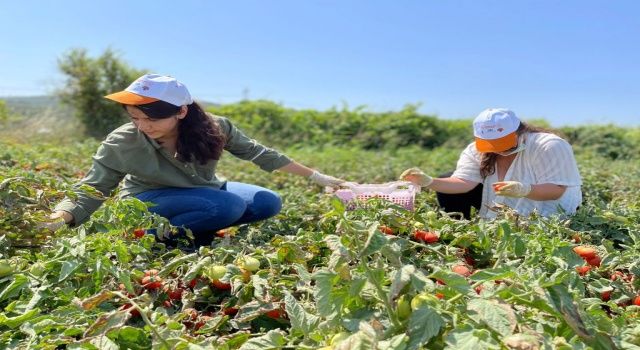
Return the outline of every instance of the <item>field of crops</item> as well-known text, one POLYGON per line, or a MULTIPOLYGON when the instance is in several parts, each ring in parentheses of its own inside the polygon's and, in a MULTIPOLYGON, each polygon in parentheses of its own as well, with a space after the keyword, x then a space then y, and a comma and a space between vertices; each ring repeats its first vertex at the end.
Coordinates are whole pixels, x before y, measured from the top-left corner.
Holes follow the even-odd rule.
MULTIPOLYGON (((640 274, 640 166, 637 158, 614 160, 592 150, 576 150, 583 181, 584 201, 577 215, 569 220, 515 217, 508 211, 492 222, 456 220, 437 210, 434 192, 421 192, 414 212, 373 200, 366 208, 350 211, 305 179, 275 172, 270 174, 225 154, 220 170, 230 180, 260 184, 280 192, 285 207, 277 217, 261 223, 234 228, 214 241, 214 246, 187 253, 135 234, 137 229, 165 224, 138 201, 108 201, 82 228, 62 230, 45 240, 34 226, 88 169, 97 141, 64 144, 0 142, 0 348, 69 349, 421 349, 640 349, 640 280, 634 277, 640 274), (437 233, 437 241, 415 239, 416 229, 437 233)), ((407 167, 418 166, 433 176, 454 168, 460 149, 442 147, 429 150, 409 146, 380 152, 330 146, 282 149, 296 160, 348 180, 370 183, 392 181, 407 167)))

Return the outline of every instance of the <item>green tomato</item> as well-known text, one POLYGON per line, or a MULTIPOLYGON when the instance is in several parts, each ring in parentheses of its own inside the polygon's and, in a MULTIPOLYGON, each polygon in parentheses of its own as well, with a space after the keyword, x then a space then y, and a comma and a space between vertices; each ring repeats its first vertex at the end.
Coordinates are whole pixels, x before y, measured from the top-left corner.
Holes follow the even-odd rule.
POLYGON ((432 221, 436 219, 437 217, 437 213, 434 211, 428 211, 426 214, 427 219, 430 221, 432 221))
POLYGON ((409 299, 406 295, 402 295, 397 301, 397 311, 398 317, 402 320, 403 320, 409 317, 412 311, 411 306, 409 299))
POLYGON ((331 338, 330 345, 336 345, 341 342, 348 338, 351 334, 347 332, 340 332, 336 334, 331 338))
POLYGON ((43 263, 39 262, 33 264, 29 270, 29 272, 33 275, 37 277, 41 277, 44 273, 45 271, 45 267, 43 263))
POLYGON ((7 260, 0 260, 0 277, 5 277, 12 274, 14 272, 14 268, 9 264, 7 260))
POLYGON ((248 256, 243 256, 239 261, 239 267, 248 271, 253 272, 257 271, 260 267, 260 262, 258 259, 248 256))
POLYGON ((219 265, 211 265, 209 266, 203 270, 203 274, 211 280, 214 281, 214 280, 218 280, 224 276, 226 274, 227 270, 225 266, 219 265))
POLYGON ((434 296, 430 294, 425 293, 421 293, 413 297, 410 304, 411 304, 411 309, 415 311, 416 310, 420 308, 421 306, 436 303, 438 299, 434 296))

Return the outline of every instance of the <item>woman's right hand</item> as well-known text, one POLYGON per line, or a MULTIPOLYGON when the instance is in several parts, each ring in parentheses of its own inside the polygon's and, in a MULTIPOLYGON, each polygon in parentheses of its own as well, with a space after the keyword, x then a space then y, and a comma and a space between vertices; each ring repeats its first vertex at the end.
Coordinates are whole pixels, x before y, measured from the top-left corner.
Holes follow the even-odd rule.
POLYGON ((37 225, 38 228, 50 231, 50 232, 54 232, 62 228, 65 224, 73 221, 73 216, 69 213, 65 211, 56 211, 49 216, 49 220, 42 222, 37 225))

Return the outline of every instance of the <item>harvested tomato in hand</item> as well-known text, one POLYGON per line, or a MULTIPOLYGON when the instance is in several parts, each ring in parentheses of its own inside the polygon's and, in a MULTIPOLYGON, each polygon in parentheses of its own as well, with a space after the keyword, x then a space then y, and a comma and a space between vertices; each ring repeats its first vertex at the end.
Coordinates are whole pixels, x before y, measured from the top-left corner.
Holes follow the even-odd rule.
POLYGON ((439 237, 436 233, 428 231, 422 230, 416 230, 414 234, 414 238, 418 241, 422 241, 428 243, 433 243, 438 241, 439 237))
POLYGON ((394 235, 395 233, 395 232, 391 227, 383 225, 380 225, 378 229, 383 233, 386 234, 390 235, 394 235))

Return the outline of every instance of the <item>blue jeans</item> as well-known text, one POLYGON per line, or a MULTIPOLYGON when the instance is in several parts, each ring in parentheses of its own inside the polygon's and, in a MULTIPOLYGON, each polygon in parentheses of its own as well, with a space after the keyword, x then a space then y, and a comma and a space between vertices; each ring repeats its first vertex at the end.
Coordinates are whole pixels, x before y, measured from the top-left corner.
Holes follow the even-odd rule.
POLYGON ((263 220, 276 215, 280 211, 282 204, 280 196, 276 193, 268 189, 254 185, 236 182, 227 182, 221 189, 203 188, 168 188, 145 191, 134 196, 143 202, 153 202, 154 206, 148 207, 150 211, 168 219, 173 226, 184 226, 192 231, 201 245, 210 243, 217 230, 231 226, 263 220))

